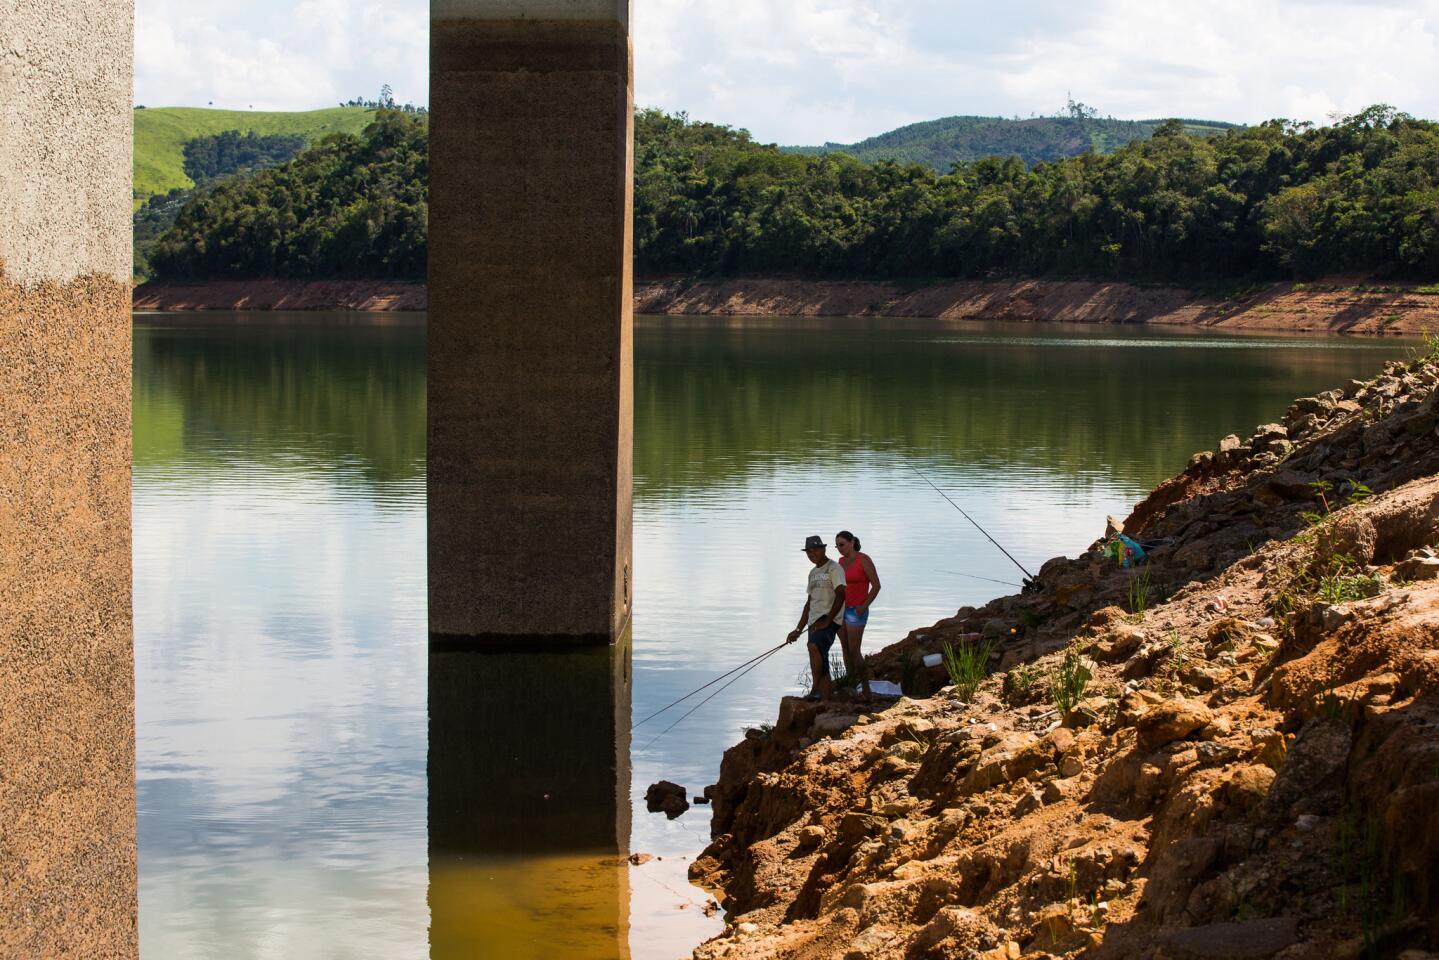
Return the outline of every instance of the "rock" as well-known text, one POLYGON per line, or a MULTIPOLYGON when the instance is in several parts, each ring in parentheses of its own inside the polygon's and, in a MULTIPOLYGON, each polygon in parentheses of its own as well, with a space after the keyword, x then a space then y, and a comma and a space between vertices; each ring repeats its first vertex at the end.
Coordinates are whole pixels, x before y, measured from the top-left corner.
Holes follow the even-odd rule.
POLYGON ((849 949, 844 955, 844 960, 867 960, 880 954, 888 943, 894 939, 896 932, 890 929, 879 926, 872 926, 863 930, 856 935, 850 944, 849 949))
POLYGON ((1073 746, 1076 738, 1072 731, 1061 727, 1048 733, 1047 738, 1055 753, 1062 756, 1068 753, 1073 746))
POLYGON ((981 632, 982 638, 986 640, 996 640, 1004 638, 1010 635, 1011 631, 1010 625, 1002 619, 992 618, 983 625, 981 632))
POLYGON ((1233 923, 1218 923, 1170 931, 1167 936, 1168 944, 1175 953, 1175 960, 1266 960, 1297 941, 1297 920, 1290 916, 1233 923))
POLYGON ((634 852, 628 858, 629 862, 633 865, 639 866, 654 859, 652 854, 641 852, 634 852))
POLYGON ((1344 517, 1333 523, 1324 526, 1319 532, 1316 545, 1316 557, 1324 564, 1330 564, 1340 557, 1348 558, 1345 562, 1360 566, 1367 566, 1373 562, 1378 537, 1375 527, 1366 516, 1344 517))
POLYGON ((1213 721, 1213 712, 1201 702, 1178 698, 1152 707, 1139 718, 1136 724, 1140 745, 1143 749, 1151 751, 1203 729, 1213 721))
POLYGON ((1334 788, 1340 785, 1353 740, 1351 727, 1343 721, 1320 718, 1307 723, 1287 751, 1277 777, 1265 800, 1263 814, 1273 822, 1287 820, 1302 800, 1306 806, 1322 806, 1334 788))
POLYGON ((1037 744, 1038 738, 1031 734, 1016 731, 999 734, 999 741, 983 751, 962 783, 962 795, 980 792, 1001 784, 1014 781, 1038 769, 1048 761, 1046 755, 1052 756, 1052 751, 1027 749, 1037 744))
POLYGON ((885 825, 884 820, 859 812, 851 811, 842 818, 839 827, 840 836, 852 841, 875 836, 885 825))
POLYGON ((1241 443, 1240 439, 1237 435, 1231 434, 1221 439, 1218 446, 1218 452, 1222 454, 1230 453, 1236 450, 1240 447, 1241 443))
POLYGON ((1108 663, 1117 662, 1128 658, 1145 643, 1147 636, 1144 630, 1133 624, 1121 622, 1108 627, 1095 645, 1095 651, 1099 658, 1108 663))
POLYGON ((893 817, 904 817, 916 810, 919 806, 919 799, 912 797, 903 797, 884 804, 879 811, 882 816, 893 817))
POLYGON ((1012 816, 1016 818, 1022 817, 1038 809, 1044 805, 1044 794, 1038 790, 1030 790, 1023 795, 1012 811, 1012 816))
POLYGON ((668 819, 673 820, 689 809, 686 788, 668 781, 659 781, 648 788, 645 795, 646 807, 650 813, 664 812, 668 819))
POLYGON ((823 842, 827 836, 827 832, 823 826, 815 825, 811 825, 805 827, 800 830, 798 839, 801 847, 807 848, 817 846, 823 842))
POLYGON ((759 929, 758 924, 751 922, 741 922, 736 928, 739 934, 744 935, 752 935, 758 933, 759 929))
POLYGON ((1413 551, 1394 568, 1394 576, 1399 579, 1413 582, 1429 580, 1439 578, 1439 557, 1435 556, 1432 550, 1426 549, 1413 551))
POLYGON ((1082 761, 1076 756, 1071 754, 1063 757, 1060 762, 1059 767, 1060 775, 1065 778, 1069 778, 1079 775, 1083 769, 1082 761))
POLYGON ((815 719, 810 734, 815 738, 836 736, 859 722, 859 717, 853 714, 837 713, 826 713, 819 716, 815 719))
POLYGON ((910 946, 910 955, 919 956, 942 955, 960 955, 978 948, 982 938, 990 934, 991 926, 986 920, 971 910, 955 906, 946 906, 939 910, 930 921, 916 936, 910 946), (940 951, 935 948, 947 941, 953 944, 953 948, 940 951))
POLYGON ((1283 469, 1263 482, 1262 489, 1270 493, 1278 500, 1309 500, 1312 496, 1312 489, 1310 485, 1316 478, 1313 474, 1300 472, 1292 469, 1283 469))

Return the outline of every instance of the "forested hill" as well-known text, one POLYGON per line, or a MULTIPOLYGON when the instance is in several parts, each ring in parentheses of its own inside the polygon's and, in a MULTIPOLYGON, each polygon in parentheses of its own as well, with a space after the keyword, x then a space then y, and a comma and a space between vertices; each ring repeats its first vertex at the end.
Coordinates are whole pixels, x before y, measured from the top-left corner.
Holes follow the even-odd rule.
MULTIPOLYGON (((872 278, 1076 277, 1178 283, 1286 278, 1355 271, 1400 278, 1439 279, 1439 125, 1379 105, 1323 128, 1274 121, 1199 138, 1174 120, 1106 155, 1091 153, 1028 167, 1015 156, 962 163, 944 176, 921 164, 867 163, 847 155, 797 156, 754 142, 746 132, 650 110, 636 115, 635 266, 637 273, 872 278)), ((384 110, 362 136, 333 135, 282 165, 229 179, 192 197, 154 249, 151 262, 160 278, 423 278, 426 264, 427 143, 424 119, 384 110)))
MULTIPOLYGON (((955 164, 995 156, 1018 156, 1027 166, 1080 155, 1091 150, 1106 154, 1127 143, 1152 136, 1164 120, 1129 121, 1098 117, 1079 104, 1072 104, 1069 115, 1026 119, 973 116, 955 116, 910 125, 851 144, 827 143, 822 146, 781 147, 786 152, 813 155, 842 152, 867 161, 890 160, 922 164, 942 173, 949 172, 955 164)), ((1186 132, 1199 136, 1214 135, 1237 125, 1215 121, 1183 120, 1186 132)))
POLYGON ((374 120, 374 110, 357 107, 342 107, 302 112, 233 111, 198 108, 141 108, 134 111, 134 195, 137 202, 178 189, 191 189, 196 183, 186 170, 186 145, 191 141, 232 131, 241 134, 252 133, 259 136, 286 135, 313 142, 333 133, 359 133, 374 120))

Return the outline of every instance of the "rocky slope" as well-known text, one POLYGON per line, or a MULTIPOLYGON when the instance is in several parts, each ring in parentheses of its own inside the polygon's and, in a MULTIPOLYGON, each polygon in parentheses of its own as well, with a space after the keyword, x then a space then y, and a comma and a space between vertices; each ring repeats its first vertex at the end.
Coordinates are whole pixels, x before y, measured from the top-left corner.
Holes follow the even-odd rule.
POLYGON ((1154 545, 1146 564, 1127 570, 1101 552, 1046 563, 1034 588, 921 629, 872 658, 872 670, 919 690, 944 683, 943 671, 915 669, 918 657, 950 643, 992 644, 991 672, 967 698, 952 687, 896 704, 784 701, 774 730, 754 731, 726 753, 714 798, 713 842, 691 868, 693 878, 720 893, 728 913, 726 932, 695 950, 695 957, 885 960, 925 957, 1265 958, 1424 957, 1439 944, 1439 561, 1429 551, 1439 537, 1439 365, 1427 360, 1391 365, 1380 378, 1295 402, 1282 424, 1264 425, 1247 442, 1232 436, 1157 489, 1122 525, 1130 537, 1154 545))

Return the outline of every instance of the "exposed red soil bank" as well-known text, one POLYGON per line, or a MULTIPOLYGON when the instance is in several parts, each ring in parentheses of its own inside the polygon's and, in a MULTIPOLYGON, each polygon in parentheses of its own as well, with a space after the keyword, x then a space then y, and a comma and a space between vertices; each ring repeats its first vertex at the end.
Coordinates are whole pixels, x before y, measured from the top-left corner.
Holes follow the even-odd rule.
MULTIPOLYGON (((1422 293, 1415 287, 1368 287, 1353 282, 1309 285, 1275 284, 1247 296, 1228 299, 1206 297, 1184 289, 1082 281, 951 282, 916 288, 877 282, 814 281, 752 278, 711 281, 671 280, 636 284, 636 313, 680 315, 786 316, 860 316, 1032 322, 1141 323, 1247 330, 1411 335, 1439 327, 1439 293, 1422 293)), ((262 280, 143 284, 134 291, 136 310, 426 310, 425 285, 382 281, 300 281, 262 280)))
POLYGON ((1298 290, 1294 284, 1275 284, 1249 296, 1230 299, 1206 298, 1189 290, 1084 281, 953 282, 908 289, 889 283, 741 279, 708 282, 681 280, 648 284, 636 291, 636 312, 662 314, 853 316, 1098 323, 1144 323, 1236 329, 1391 334, 1414 334, 1439 326, 1439 294, 1418 293, 1416 288, 1366 288, 1356 284, 1313 285, 1298 290))
POLYGON ((133 305, 135 310, 282 310, 424 311, 427 307, 427 293, 424 284, 387 281, 332 281, 238 280, 233 281, 166 282, 142 284, 134 289, 133 305))

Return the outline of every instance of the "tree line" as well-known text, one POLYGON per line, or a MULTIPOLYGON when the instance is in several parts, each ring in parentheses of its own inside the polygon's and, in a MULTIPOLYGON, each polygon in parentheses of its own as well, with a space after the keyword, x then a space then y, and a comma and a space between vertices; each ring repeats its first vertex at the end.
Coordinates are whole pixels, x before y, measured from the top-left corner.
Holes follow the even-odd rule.
MULTIPOLYGON (((1309 277, 1347 271, 1426 280, 1439 277, 1439 125, 1380 105, 1322 127, 1277 120, 1207 136, 1191 136, 1177 119, 1105 156, 1094 152, 1030 166, 1013 156, 958 163, 943 175, 921 165, 888 161, 867 163, 843 154, 797 155, 758 143, 745 131, 650 109, 637 113, 635 156, 635 267, 641 275, 773 275, 904 279, 1066 277, 1177 283, 1309 277)), ((284 164, 222 182, 190 199, 149 257, 160 277, 423 278, 426 259, 426 118, 384 110, 362 136, 333 135, 284 164)))

